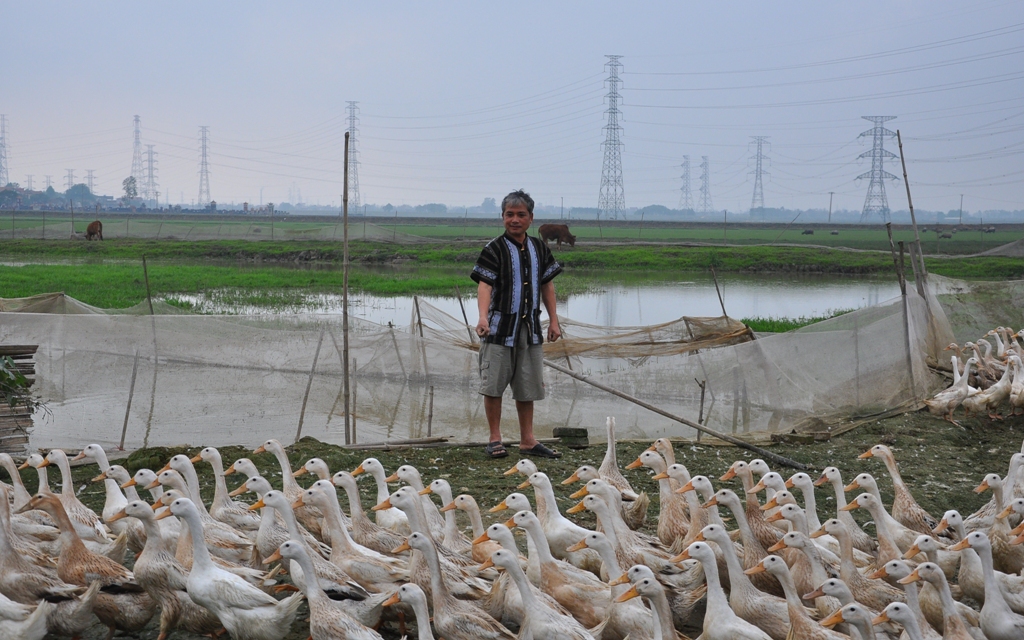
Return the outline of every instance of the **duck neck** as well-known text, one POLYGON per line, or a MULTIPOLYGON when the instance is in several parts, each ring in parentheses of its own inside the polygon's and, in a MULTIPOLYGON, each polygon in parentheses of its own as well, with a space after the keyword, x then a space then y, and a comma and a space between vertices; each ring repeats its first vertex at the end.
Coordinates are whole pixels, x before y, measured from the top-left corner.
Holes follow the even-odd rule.
POLYGON ((11 478, 12 485, 14 489, 14 504, 19 507, 29 501, 31 497, 23 483, 21 476, 9 454, 0 454, 0 461, 11 478))
POLYGON ((324 604, 332 602, 323 591, 319 584, 319 580, 312 578, 317 575, 311 558, 308 554, 299 552, 290 561, 297 563, 301 569, 303 574, 306 578, 303 581, 303 592, 310 602, 324 603, 324 604))
POLYGON ((287 495, 298 493, 302 489, 292 475, 292 470, 287 456, 282 448, 278 446, 273 446, 273 453, 277 460, 282 471, 282 485, 284 493, 287 495))
POLYGON ((383 468, 373 464, 371 473, 377 486, 377 505, 390 497, 390 493, 383 468))
POLYGON ((873 520, 876 528, 876 535, 880 549, 887 548, 890 555, 896 560, 902 555, 892 537, 885 518, 888 514, 878 501, 875 505, 868 509, 871 514, 873 520))
POLYGON ((760 558, 766 557, 767 553, 753 532, 750 526, 744 510, 741 504, 738 503, 730 507, 737 524, 744 547, 756 549, 760 558))
POLYGON ((606 425, 606 433, 607 439, 606 448, 606 452, 602 466, 610 465, 618 470, 616 445, 615 428, 613 421, 609 419, 606 425))
POLYGON ((464 509, 470 518, 474 539, 484 534, 484 529, 480 512, 478 505, 473 501, 464 509))
POLYGON ((843 527, 832 535, 838 540, 840 547, 840 576, 848 585, 852 585, 857 578, 863 578, 857 570, 854 559, 852 537, 845 527, 843 527))
POLYGON ((604 533, 612 547, 618 550, 619 546, 616 524, 611 510, 603 500, 599 499, 597 504, 594 505, 593 513, 594 512, 602 532, 604 533))
POLYGON ((709 562, 701 561, 705 575, 707 590, 708 606, 720 609, 729 607, 728 601, 721 585, 716 559, 711 559, 709 562))
POLYGON ((344 524, 342 518, 342 514, 340 505, 336 499, 327 499, 321 508, 330 536, 331 546, 338 544, 343 552, 348 553, 353 553, 354 549, 352 541, 344 524))
POLYGON ((357 520, 364 520, 369 521, 364 511, 360 502, 360 497, 358 487, 353 483, 351 484, 346 484, 344 488, 350 507, 350 519, 354 522, 357 520))
POLYGON ((57 465, 61 473, 62 484, 61 489, 61 494, 66 498, 76 498, 70 466, 69 462, 65 455, 57 455, 57 465))
POLYGON ((936 576, 936 579, 929 581, 939 592, 942 603, 943 613, 944 632, 946 637, 960 637, 965 636, 968 632, 966 625, 957 611, 955 602, 952 597, 948 582, 942 577, 936 576))
POLYGON ((552 487, 540 481, 537 485, 532 485, 535 492, 535 500, 537 504, 537 516, 542 522, 549 523, 565 521, 569 520, 563 516, 558 508, 552 487))
POLYGON ((510 562, 505 569, 509 576, 519 589, 522 601, 524 611, 528 612, 537 610, 540 604, 532 590, 531 585, 521 567, 519 566, 518 561, 510 562))
POLYGON ((918 584, 915 582, 903 586, 907 605, 913 613, 913 618, 915 622, 925 620, 924 615, 921 609, 919 599, 918 584))
POLYGON ((894 456, 890 454, 883 455, 883 460, 889 474, 896 488, 904 491, 908 491, 908 489, 903 481, 896 462, 894 456))
POLYGON ((449 597, 449 593, 443 578, 436 546, 433 542, 428 539, 429 544, 422 554, 427 563, 430 570, 431 590, 433 605, 435 612, 443 609, 447 604, 449 597))
POLYGON ((38 479, 38 484, 37 493, 48 495, 54 495, 48 483, 48 473, 46 467, 38 467, 36 468, 38 479))
POLYGON ((654 640, 673 640, 677 637, 674 629, 671 608, 667 597, 663 589, 658 589, 653 598, 645 598, 649 604, 653 619, 654 640))
POLYGON ((753 473, 749 469, 745 469, 738 474, 740 476, 745 496, 746 509, 748 513, 756 512, 760 513, 760 503, 756 494, 751 492, 754 486, 753 477, 753 473))
POLYGON ((289 533, 290 539, 301 540, 302 536, 299 530, 297 521, 293 510, 290 505, 275 509, 283 520, 289 533))
POLYGON ((811 570, 812 581, 818 585, 823 584, 828 578, 817 545, 804 536, 805 544, 800 549, 807 559, 811 570))
POLYGON ((53 501, 51 510, 46 511, 58 526, 60 533, 58 541, 60 542, 61 556, 74 550, 80 552, 85 549, 84 545, 77 533, 63 505, 58 501, 53 501))
POLYGON ((408 603, 413 610, 416 621, 418 633, 418 640, 434 640, 431 629, 429 611, 425 600, 418 598, 414 598, 408 603))
POLYGON ((787 602, 789 614, 792 621, 795 617, 807 617, 803 604, 799 596, 793 579, 790 572, 787 568, 786 570, 779 572, 776 576, 783 590, 785 598, 787 602))
MULTIPOLYGON (((459 532, 454 509, 446 511, 443 513, 445 523, 444 532, 444 544, 450 548, 454 545, 459 536, 459 532)), ((452 497, 450 487, 445 487, 436 492, 441 498, 443 504, 446 505, 452 503, 452 497)))
POLYGON ((222 460, 219 452, 215 451, 211 454, 210 462, 215 478, 215 491, 214 502, 226 502, 230 500, 227 489, 222 460))
POLYGON ((845 513, 838 510, 847 505, 847 501, 845 495, 844 486, 840 475, 830 481, 831 485, 833 486, 836 503, 837 513, 845 513))
POLYGON ((808 530, 818 530, 821 526, 816 509, 816 502, 813 484, 810 488, 802 487, 801 491, 803 495, 805 504, 804 511, 806 518, 808 530))
POLYGON ((991 605, 999 611, 1009 613, 1009 608, 1004 599, 1001 587, 996 578, 993 565, 993 559, 990 547, 983 547, 976 550, 980 559, 984 578, 985 596, 985 606, 991 605))
POLYGON ((183 467, 181 474, 185 481, 187 491, 194 503, 201 513, 206 512, 206 508, 201 497, 200 488, 197 474, 193 465, 190 462, 183 467))
POLYGON ((902 623, 907 634, 908 640, 923 640, 920 627, 919 622, 914 616, 910 616, 902 623))
POLYGON ((142 523, 143 528, 146 534, 146 538, 143 553, 149 552, 150 553, 160 552, 164 550, 164 542, 162 538, 162 532, 160 527, 160 523, 156 520, 154 515, 150 512, 149 516, 138 518, 142 523))
POLYGON ((542 565, 554 562, 548 542, 538 522, 531 522, 522 527, 527 533, 532 542, 540 564, 542 565))

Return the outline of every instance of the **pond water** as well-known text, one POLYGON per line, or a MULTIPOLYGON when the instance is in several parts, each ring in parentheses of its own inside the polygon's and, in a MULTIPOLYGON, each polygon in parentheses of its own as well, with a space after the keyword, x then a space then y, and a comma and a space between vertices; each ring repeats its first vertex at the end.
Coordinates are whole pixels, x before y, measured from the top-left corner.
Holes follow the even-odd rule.
MULTIPOLYGON (((559 314, 579 321, 608 326, 648 325, 671 321, 683 316, 722 316, 722 302, 729 316, 736 318, 793 318, 826 316, 836 311, 863 308, 899 295, 898 284, 890 279, 828 276, 782 276, 777 275, 731 276, 719 278, 722 295, 721 304, 713 280, 705 277, 685 277, 652 283, 611 283, 599 285, 593 292, 572 295, 559 299, 559 314)), ((199 313, 256 314, 271 313, 342 314, 342 294, 311 294, 294 303, 270 308, 226 302, 219 291, 201 295, 178 295, 173 298, 191 303, 199 313)), ((350 293, 350 315, 380 324, 409 325, 414 313, 413 296, 380 296, 361 293, 350 293)), ((458 298, 424 296, 423 299, 456 318, 463 317, 458 298)), ((475 296, 462 299, 470 324, 476 321, 476 305, 475 296)))

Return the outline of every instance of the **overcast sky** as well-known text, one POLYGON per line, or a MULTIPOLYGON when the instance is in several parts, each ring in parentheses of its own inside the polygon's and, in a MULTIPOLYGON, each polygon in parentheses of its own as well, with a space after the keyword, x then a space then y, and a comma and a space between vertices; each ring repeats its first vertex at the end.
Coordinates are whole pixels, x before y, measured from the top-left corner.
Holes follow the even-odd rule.
MULTIPOLYGON (((3 9, 5 28, 0 43, 0 113, 7 114, 10 180, 40 186, 47 173, 61 190, 70 167, 79 183, 94 169, 99 193, 117 194, 132 165, 132 116, 141 115, 143 143, 156 145, 159 189, 174 203, 191 203, 198 194, 198 126, 210 126, 210 195, 223 201, 282 202, 297 188, 306 203, 340 202, 346 100, 359 100, 359 177, 362 200, 369 203, 474 205, 522 186, 544 204, 596 207, 601 176, 606 54, 623 55, 622 158, 626 206, 679 205, 683 155, 690 155, 692 197, 698 197, 701 156, 709 156, 713 207, 743 212, 751 206, 752 188, 750 135, 769 136, 771 165, 763 186, 766 207, 826 207, 832 190, 836 208, 861 209, 868 184, 853 180, 870 165, 856 157, 870 148, 866 115, 898 115, 888 126, 902 132, 916 207, 955 210, 963 192, 965 210, 1024 208, 1024 2, 1004 1, 899 0, 850 2, 547 2, 165 2, 7 2, 3 9)), ((906 208, 902 183, 888 184, 890 207, 906 208)), ((901 174, 897 160, 885 168, 901 174)))

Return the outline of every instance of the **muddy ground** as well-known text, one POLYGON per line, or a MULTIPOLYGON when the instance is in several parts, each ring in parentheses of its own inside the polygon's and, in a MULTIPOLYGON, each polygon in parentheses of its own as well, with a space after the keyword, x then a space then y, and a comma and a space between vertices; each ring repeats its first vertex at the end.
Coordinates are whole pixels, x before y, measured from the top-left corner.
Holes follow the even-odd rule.
MULTIPOLYGON (((846 482, 865 470, 877 475, 883 495, 891 501, 891 483, 880 460, 857 460, 857 456, 879 442, 887 443, 895 452, 905 480, 924 509, 939 517, 947 509, 956 508, 966 515, 983 505, 991 496, 972 493, 986 473, 1005 474, 1010 456, 1021 449, 1024 432, 1024 416, 997 422, 984 419, 963 419, 961 427, 935 418, 921 411, 872 422, 827 442, 806 445, 772 444, 771 450, 819 469, 832 464, 842 470, 846 482)), ((518 459, 513 448, 508 459, 486 460, 481 449, 454 447, 392 451, 352 451, 306 438, 288 449, 293 468, 315 456, 324 459, 332 470, 352 470, 367 456, 379 458, 389 472, 404 463, 418 467, 426 483, 439 476, 448 479, 456 493, 472 493, 484 510, 500 502, 523 478, 502 475, 518 459)), ((706 474, 716 482, 734 460, 757 457, 746 451, 734 448, 680 444, 676 448, 677 461, 686 464, 692 474, 706 474)), ((561 460, 537 460, 538 466, 553 479, 562 512, 575 502, 567 496, 576 489, 557 484, 582 464, 599 465, 604 455, 604 444, 596 444, 587 449, 574 451, 561 447, 565 455, 561 460)), ((160 468, 174 453, 196 454, 201 447, 141 449, 122 462, 132 472, 141 467, 160 468)), ((73 473, 82 501, 99 512, 104 498, 102 485, 88 482, 97 472, 95 465, 76 467, 73 473)), ((281 472, 274 458, 268 454, 255 455, 240 446, 220 449, 226 464, 240 457, 251 457, 271 483, 279 487, 281 472)), ((653 532, 658 506, 657 487, 646 470, 622 471, 638 491, 647 491, 652 499, 647 526, 653 532)), ((621 468, 634 459, 649 443, 631 442, 618 445, 618 458, 621 468)), ((207 500, 213 497, 213 480, 208 465, 200 464, 198 468, 207 500)), ((835 503, 830 491, 818 490, 819 513, 824 517, 835 503)), ((371 478, 362 477, 364 507, 371 507, 376 494, 371 478)), ((308 625, 297 620, 287 640, 305 640, 308 636, 308 625)), ((157 637, 154 620, 145 632, 122 637, 151 640, 157 637)), ((26 470, 22 475, 30 491, 36 486, 35 470, 26 470)), ((508 512, 498 516, 484 513, 485 525, 508 517, 508 512)), ((591 527, 594 521, 588 512, 576 518, 584 526, 591 527)), ((176 633, 170 637, 175 640, 198 640, 198 636, 176 633)), ((229 490, 239 484, 238 476, 228 476, 229 490)), ((103 638, 101 628, 85 639, 103 638)), ((787 478, 794 470, 777 468, 787 478)), ((469 522, 459 516, 468 533, 469 522)), ((736 490, 736 481, 727 484, 736 490)))

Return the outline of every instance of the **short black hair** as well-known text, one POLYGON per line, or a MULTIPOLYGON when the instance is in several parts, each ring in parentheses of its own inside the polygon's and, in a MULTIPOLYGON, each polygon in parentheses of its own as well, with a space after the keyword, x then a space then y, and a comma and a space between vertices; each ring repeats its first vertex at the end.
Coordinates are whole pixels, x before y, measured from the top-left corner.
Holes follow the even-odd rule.
POLYGON ((531 215, 534 213, 534 201, 530 195, 521 188, 506 195, 502 202, 501 210, 502 216, 509 205, 525 205, 531 215))

